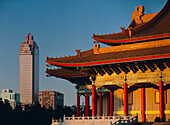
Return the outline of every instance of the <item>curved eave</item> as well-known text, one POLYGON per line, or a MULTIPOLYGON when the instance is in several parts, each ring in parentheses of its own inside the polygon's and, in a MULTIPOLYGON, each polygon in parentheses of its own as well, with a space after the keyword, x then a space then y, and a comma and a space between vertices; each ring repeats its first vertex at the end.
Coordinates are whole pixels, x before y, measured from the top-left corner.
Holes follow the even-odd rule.
POLYGON ((135 38, 121 39, 116 40, 106 39, 102 39, 93 37, 94 40, 99 42, 106 43, 121 44, 128 43, 137 42, 148 41, 152 40, 163 39, 170 38, 170 33, 166 34, 164 34, 158 35, 148 36, 135 38))
POLYGON ((88 77, 90 76, 86 74, 74 75, 64 75, 52 73, 46 73, 48 74, 56 77, 65 78, 75 78, 84 77, 88 77))
POLYGON ((75 63, 66 63, 54 62, 46 61, 47 63, 52 64, 57 66, 68 67, 84 67, 93 66, 102 65, 106 65, 120 63, 128 62, 139 61, 148 60, 161 59, 170 58, 170 54, 169 53, 167 54, 154 55, 148 56, 135 57, 120 59, 109 60, 95 61, 91 62, 75 63))

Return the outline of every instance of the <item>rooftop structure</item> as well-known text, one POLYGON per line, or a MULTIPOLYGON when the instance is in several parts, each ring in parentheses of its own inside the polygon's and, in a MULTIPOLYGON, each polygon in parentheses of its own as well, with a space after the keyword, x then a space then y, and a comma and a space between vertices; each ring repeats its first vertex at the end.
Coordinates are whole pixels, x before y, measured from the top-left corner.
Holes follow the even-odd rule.
POLYGON ((85 95, 85 116, 89 116, 89 96, 92 95, 92 115, 96 116, 98 113, 101 117, 103 113, 111 116, 116 115, 124 115, 126 116, 139 114, 139 121, 145 122, 148 121, 154 121, 158 116, 161 121, 168 121, 170 118, 170 98, 167 96, 170 91, 170 20, 169 22, 170 14, 170 1, 168 0, 165 6, 160 12, 151 14, 144 14, 144 7, 142 6, 136 7, 134 12, 132 14, 132 21, 128 28, 121 27, 122 31, 121 33, 117 33, 101 35, 93 35, 94 43, 95 43, 94 48, 82 52, 76 49, 77 55, 57 58, 50 57, 52 58, 47 57, 47 67, 54 66, 60 67, 57 69, 46 69, 47 76, 54 76, 58 78, 66 79, 75 84, 77 84, 77 116, 79 116, 80 102, 80 96, 85 95), (100 48, 99 42, 104 44, 111 45, 108 47, 100 48))

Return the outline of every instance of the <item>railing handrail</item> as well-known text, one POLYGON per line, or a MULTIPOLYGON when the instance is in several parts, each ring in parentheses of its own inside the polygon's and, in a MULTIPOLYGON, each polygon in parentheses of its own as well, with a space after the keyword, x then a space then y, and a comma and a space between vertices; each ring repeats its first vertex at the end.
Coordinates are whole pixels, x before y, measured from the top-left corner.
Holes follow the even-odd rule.
MULTIPOLYGON (((108 120, 110 120, 110 125, 118 125, 124 123, 137 123, 138 121, 138 114, 135 115, 137 116, 103 116, 105 115, 101 116, 84 116, 84 115, 81 117, 74 117, 74 115, 71 117, 65 117, 65 116, 64 114, 63 122, 79 120, 81 121, 86 120, 91 120, 95 122, 95 120, 102 120, 106 121, 105 120, 109 122, 108 120)), ((53 124, 54 123, 56 122, 61 123, 61 118, 59 121, 52 119, 53 124)))
POLYGON ((65 117, 64 115, 64 121, 67 120, 84 120, 88 119, 86 120, 95 119, 116 119, 114 120, 118 119, 125 120, 129 120, 134 118, 134 116, 103 116, 105 115, 101 116, 86 116, 74 117, 74 115, 71 117, 65 117))

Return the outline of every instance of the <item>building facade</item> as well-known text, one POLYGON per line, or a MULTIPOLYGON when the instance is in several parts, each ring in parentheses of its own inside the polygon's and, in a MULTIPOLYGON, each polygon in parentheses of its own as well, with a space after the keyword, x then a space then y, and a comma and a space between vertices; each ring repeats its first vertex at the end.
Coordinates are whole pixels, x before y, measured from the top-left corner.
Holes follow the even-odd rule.
POLYGON ((51 107, 54 109, 58 108, 56 107, 58 106, 62 106, 63 108, 64 104, 64 94, 54 91, 40 91, 39 94, 39 105, 40 103, 41 107, 45 107, 47 110, 50 106, 51 107))
POLYGON ((92 116, 95 116, 105 114, 109 116, 132 116, 138 114, 139 121, 146 122, 152 122, 156 119, 163 121, 170 121, 170 96, 168 96, 170 93, 170 20, 170 0, 168 0, 163 9, 159 13, 144 14, 144 6, 135 7, 135 11, 132 13, 131 24, 126 28, 120 26, 121 32, 117 33, 112 33, 101 35, 97 34, 93 34, 94 44, 94 48, 82 52, 76 49, 77 54, 72 56, 59 57, 59 58, 47 57, 47 67, 54 66, 60 67, 57 69, 46 69, 47 76, 56 76, 54 77, 65 79, 77 85, 77 116, 80 117, 80 96, 85 96, 85 116, 89 116, 89 96, 92 96, 92 116), (100 48, 100 44, 105 44, 110 46, 108 47, 100 48))
POLYGON ((17 105, 20 105, 20 94, 18 93, 14 93, 12 90, 8 89, 3 89, 1 95, 2 101, 5 102, 6 100, 9 101, 10 105, 11 105, 12 109, 15 109, 17 105))
POLYGON ((28 104, 28 105, 38 103, 38 99, 39 85, 39 48, 35 41, 34 42, 33 36, 29 33, 30 34, 26 35, 25 39, 20 46, 20 63, 19 65, 20 69, 19 74, 20 72, 20 100, 23 105, 28 104))

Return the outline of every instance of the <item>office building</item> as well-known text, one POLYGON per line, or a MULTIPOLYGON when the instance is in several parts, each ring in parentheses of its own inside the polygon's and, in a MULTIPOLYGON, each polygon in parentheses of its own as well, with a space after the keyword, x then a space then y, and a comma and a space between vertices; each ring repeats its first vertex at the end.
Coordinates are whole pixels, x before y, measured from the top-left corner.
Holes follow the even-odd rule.
POLYGON ((20 105, 20 94, 18 93, 14 93, 12 90, 8 89, 3 89, 1 95, 2 100, 3 102, 8 101, 10 104, 13 110, 14 109, 15 109, 17 105, 20 105))
POLYGON ((64 94, 54 91, 40 91, 39 94, 39 102, 41 106, 41 107, 45 107, 47 110, 50 106, 51 107, 54 109, 58 108, 56 107, 58 106, 62 106, 63 108, 64 102, 64 94))
POLYGON ((38 99, 39 85, 39 48, 34 40, 32 35, 29 33, 30 34, 26 35, 26 39, 24 40, 20 46, 20 81, 20 100, 23 106, 24 105, 29 105, 38 103, 38 99))

